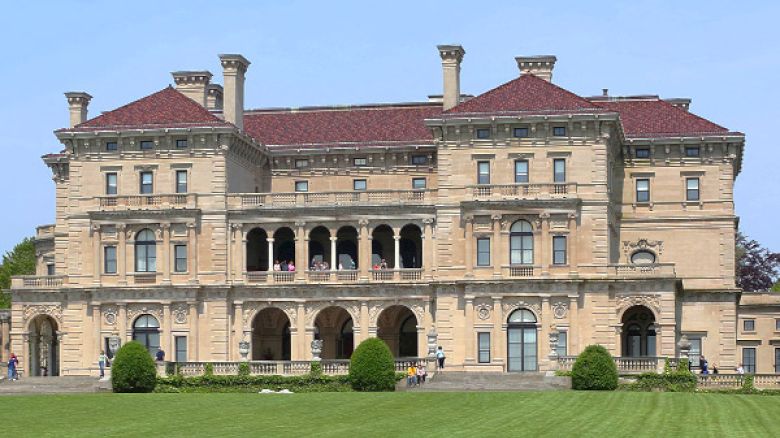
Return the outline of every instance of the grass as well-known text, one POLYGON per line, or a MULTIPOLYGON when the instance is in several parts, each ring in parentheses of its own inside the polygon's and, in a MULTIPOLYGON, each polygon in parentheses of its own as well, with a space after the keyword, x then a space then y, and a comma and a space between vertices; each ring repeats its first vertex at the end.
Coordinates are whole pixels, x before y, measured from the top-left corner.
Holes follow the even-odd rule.
POLYGON ((16 396, 0 397, 0 424, 6 436, 173 436, 357 436, 370 437, 403 435, 432 437, 537 436, 690 436, 703 437, 776 436, 780 411, 780 397, 737 395, 678 393, 574 392, 474 393, 403 393, 319 393, 284 395, 234 394, 99 394, 16 396))

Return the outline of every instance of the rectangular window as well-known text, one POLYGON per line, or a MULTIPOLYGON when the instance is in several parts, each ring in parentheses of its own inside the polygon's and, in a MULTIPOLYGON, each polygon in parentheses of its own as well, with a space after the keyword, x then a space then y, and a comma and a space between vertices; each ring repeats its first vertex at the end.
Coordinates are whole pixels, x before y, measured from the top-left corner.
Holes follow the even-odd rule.
POLYGON ((491 260, 490 238, 477 238, 477 266, 490 266, 491 260))
POLYGON ((491 133, 489 128, 479 128, 477 129, 476 130, 476 138, 479 139, 489 139, 490 137, 490 133, 491 133))
POLYGON ((477 164, 478 169, 478 173, 477 184, 490 184, 490 163, 487 161, 478 161, 477 164))
POLYGON ((743 331, 748 332, 754 332, 755 330, 755 320, 751 319, 745 319, 743 322, 743 331))
POLYGON ((650 194, 649 179, 636 179, 636 202, 650 202, 650 194))
POLYGON ((554 159, 554 183, 562 183, 566 182, 566 163, 565 159, 554 159))
POLYGON ((187 178, 187 170, 176 170, 176 193, 187 193, 188 189, 187 178))
POLYGON ((295 191, 298 192, 308 192, 308 181, 296 181, 295 184, 295 191))
POLYGON ((775 331, 780 331, 780 319, 775 319, 775 331))
POLYGON ((556 352, 559 357, 568 356, 567 342, 568 334, 566 331, 561 331, 558 336, 558 340, 556 346, 556 352))
POLYGON ((412 155, 411 160, 412 164, 415 165, 424 165, 428 163, 428 157, 425 155, 412 155))
POLYGON ((755 374, 756 370, 756 349, 753 347, 746 347, 742 349, 742 362, 744 369, 745 373, 755 374))
POLYGON ((47 269, 47 274, 48 276, 52 276, 55 275, 55 264, 53 263, 47 263, 46 267, 47 269))
POLYGON ((520 127, 522 128, 514 128, 513 131, 513 136, 516 138, 525 138, 529 136, 529 129, 525 127, 520 127))
POLYGON ((699 178, 686 178, 686 200, 691 201, 699 201, 700 197, 699 182, 699 178))
POLYGON ((650 157, 650 149, 648 148, 637 148, 635 151, 635 157, 641 159, 651 158, 650 157))
POLYGON ((359 157, 361 158, 354 158, 353 161, 354 166, 360 167, 367 166, 367 158, 363 157, 359 157))
POLYGON ((426 178, 413 178, 412 181, 412 188, 415 189, 424 189, 427 187, 427 183, 426 178))
POLYGON ((490 332, 478 332, 478 363, 490 363, 490 332))
POLYGON ((178 244, 174 246, 174 272, 187 272, 187 246, 178 244))
POLYGON ((774 364, 775 373, 780 373, 780 348, 775 348, 775 366, 774 364))
POLYGON ((144 140, 146 141, 140 141, 139 146, 141 150, 152 150, 154 146, 154 142, 152 141, 144 140))
POLYGON ((188 140, 186 139, 177 139, 175 143, 176 147, 176 148, 181 149, 187 148, 188 146, 188 140))
POLYGON ((140 172, 140 194, 153 194, 153 172, 140 172))
POLYGON ((353 190, 358 191, 365 191, 367 188, 367 181, 364 179, 357 179, 353 180, 353 190))
POLYGON ((307 159, 296 159, 295 162, 295 167, 298 168, 304 168, 309 167, 309 160, 307 159))
POLYGON ((529 164, 527 160, 515 160, 515 183, 529 183, 529 164))
POLYGON ((104 246, 104 273, 109 274, 115 274, 117 271, 117 257, 116 246, 104 246))
POLYGON ((117 173, 106 173, 106 195, 115 195, 119 192, 117 190, 118 180, 117 173))
POLYGON ((685 156, 688 157, 699 157, 700 155, 700 148, 698 147, 686 147, 685 150, 685 156))
POLYGON ((118 143, 115 141, 108 141, 110 142, 106 142, 106 151, 117 151, 118 149, 118 143))
POLYGON ((567 262, 567 247, 566 236, 553 236, 553 264, 560 265, 565 265, 567 262))
POLYGON ((187 362, 187 336, 174 336, 175 344, 175 362, 187 362))
POLYGON ((691 347, 689 351, 689 355, 690 363, 692 367, 700 367, 700 357, 702 354, 702 338, 699 336, 687 336, 691 344, 691 347))
POLYGON ((553 127, 553 136, 560 137, 566 136, 566 127, 559 126, 557 127, 553 127))

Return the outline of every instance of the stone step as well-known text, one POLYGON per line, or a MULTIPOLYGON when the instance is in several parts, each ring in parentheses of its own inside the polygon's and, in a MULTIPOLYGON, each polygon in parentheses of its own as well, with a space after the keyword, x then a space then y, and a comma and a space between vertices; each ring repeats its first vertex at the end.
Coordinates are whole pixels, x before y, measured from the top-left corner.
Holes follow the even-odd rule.
POLYGON ((0 380, 0 395, 7 394, 45 394, 68 393, 83 393, 111 391, 111 383, 109 379, 101 380, 92 377, 70 376, 65 376, 61 377, 29 377, 14 381, 0 380))
POLYGON ((403 390, 430 392, 439 391, 535 391, 566 390, 571 388, 571 382, 569 377, 549 376, 542 373, 505 373, 483 372, 439 372, 434 375, 423 385, 411 388, 406 388, 406 381, 399 382, 396 389, 403 390))

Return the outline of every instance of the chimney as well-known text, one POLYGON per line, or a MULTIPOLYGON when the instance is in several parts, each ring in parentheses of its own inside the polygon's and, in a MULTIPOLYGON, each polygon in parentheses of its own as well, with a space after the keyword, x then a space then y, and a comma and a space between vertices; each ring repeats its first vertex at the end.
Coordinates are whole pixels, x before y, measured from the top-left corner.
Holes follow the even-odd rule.
POLYGON ((443 80, 443 109, 446 111, 458 105, 460 96, 460 67, 465 51, 462 46, 458 45, 437 45, 442 60, 443 80))
POLYGON ((250 62, 240 54, 220 54, 219 56, 223 69, 224 95, 224 108, 223 112, 225 120, 236 125, 239 129, 243 129, 243 110, 245 74, 250 62))
POLYGON ((543 55, 539 56, 519 56, 515 58, 516 61, 521 74, 529 73, 541 78, 549 82, 551 82, 554 65, 557 59, 554 55, 543 55))
POLYGON ((176 85, 176 90, 198 103, 202 106, 206 107, 206 91, 212 77, 211 73, 207 71, 179 71, 171 73, 176 85))
POLYGON ((65 95, 69 104, 70 124, 70 129, 86 121, 88 112, 88 105, 92 97, 92 96, 85 92, 66 92, 65 95))
POLYGON ((206 90, 207 93, 206 98, 206 108, 210 110, 223 110, 223 87, 218 84, 209 84, 206 90))
POLYGON ((676 107, 680 108, 686 111, 689 111, 689 108, 692 100, 689 98, 668 98, 663 100, 671 104, 676 107))

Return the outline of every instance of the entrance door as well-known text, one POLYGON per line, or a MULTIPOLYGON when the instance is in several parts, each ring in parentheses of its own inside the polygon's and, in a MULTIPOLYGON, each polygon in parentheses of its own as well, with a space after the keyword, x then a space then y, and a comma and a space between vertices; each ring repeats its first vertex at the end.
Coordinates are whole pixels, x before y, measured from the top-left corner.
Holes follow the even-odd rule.
POLYGON ((507 370, 511 372, 520 372, 537 371, 537 335, 536 318, 530 310, 520 309, 512 313, 508 320, 507 338, 508 346, 507 350, 508 356, 508 363, 507 370))

